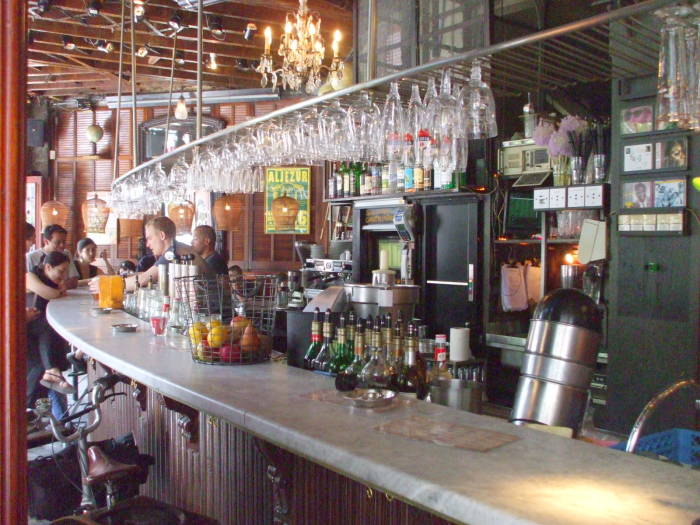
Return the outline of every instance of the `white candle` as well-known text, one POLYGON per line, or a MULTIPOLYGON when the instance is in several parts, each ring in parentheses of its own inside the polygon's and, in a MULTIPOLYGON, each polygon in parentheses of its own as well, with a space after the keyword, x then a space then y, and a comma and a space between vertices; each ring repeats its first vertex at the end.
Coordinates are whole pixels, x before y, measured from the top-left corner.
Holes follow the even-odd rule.
POLYGON ((379 269, 382 270, 388 270, 389 266, 388 261, 388 254, 386 250, 380 250, 379 259, 379 269))

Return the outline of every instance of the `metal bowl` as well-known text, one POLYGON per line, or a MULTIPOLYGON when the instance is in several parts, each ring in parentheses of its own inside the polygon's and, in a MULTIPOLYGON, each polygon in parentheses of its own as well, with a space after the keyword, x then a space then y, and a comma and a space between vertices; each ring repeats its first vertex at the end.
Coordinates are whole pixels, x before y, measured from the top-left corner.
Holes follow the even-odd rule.
POLYGON ((134 324, 113 324, 112 327, 114 332, 125 333, 131 332, 135 332, 137 329, 138 325, 134 324))
POLYGON ((396 396, 396 392, 386 389, 371 389, 356 389, 345 394, 344 397, 350 400, 356 407, 367 408, 373 408, 389 405, 396 396))

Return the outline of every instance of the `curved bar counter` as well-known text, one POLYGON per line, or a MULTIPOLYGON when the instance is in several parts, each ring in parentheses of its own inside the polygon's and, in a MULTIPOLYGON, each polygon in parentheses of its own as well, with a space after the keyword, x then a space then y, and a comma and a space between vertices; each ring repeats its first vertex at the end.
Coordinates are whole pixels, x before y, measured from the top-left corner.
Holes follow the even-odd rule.
MULTIPOLYGON (((307 394, 335 388, 329 378, 278 363, 243 366, 209 366, 192 362, 185 338, 152 337, 149 326, 120 311, 107 315, 94 315, 88 294, 73 291, 67 297, 51 301, 46 314, 50 323, 64 338, 103 365, 130 377, 148 389, 198 411, 201 445, 197 452, 181 450, 182 459, 202 456, 201 478, 175 481, 180 466, 173 450, 177 444, 154 413, 153 396, 149 396, 149 408, 133 417, 138 447, 156 456, 156 465, 149 481, 161 488, 145 490, 214 517, 225 523, 268 523, 274 520, 284 523, 330 523, 331 506, 341 510, 335 523, 442 523, 442 519, 471 525, 546 524, 690 524, 700 516, 700 472, 516 426, 497 419, 421 402, 402 402, 387 411, 364 410, 309 398, 307 394), (516 440, 483 453, 388 434, 375 430, 378 425, 413 416, 516 436, 516 440), (222 472, 223 450, 239 446, 221 437, 224 427, 265 445, 257 447, 269 464, 276 450, 284 465, 268 466, 263 472, 274 484, 236 479, 235 472, 222 472), (256 482, 255 493, 262 498, 258 503, 238 501, 236 510, 222 511, 218 500, 235 499, 234 490, 256 482), (137 322, 140 329, 136 333, 112 334, 112 323, 137 322), (204 493, 178 497, 177 485, 197 483, 190 490, 204 493), (364 493, 370 502, 378 490, 385 493, 382 504, 359 501, 364 493), (226 486, 204 481, 215 470, 226 486), (154 453, 162 443, 169 444, 170 452, 154 453)), ((243 459, 230 460, 234 469, 247 468, 243 459)))

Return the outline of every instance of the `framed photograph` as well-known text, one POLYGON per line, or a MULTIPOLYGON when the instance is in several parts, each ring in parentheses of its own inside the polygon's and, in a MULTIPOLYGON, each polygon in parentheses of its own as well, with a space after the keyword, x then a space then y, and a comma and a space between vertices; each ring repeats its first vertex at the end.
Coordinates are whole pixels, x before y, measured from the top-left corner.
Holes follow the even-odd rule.
POLYGON ((653 181, 635 181, 633 182, 626 182, 622 184, 622 198, 621 207, 628 209, 637 209, 650 208, 654 207, 654 185, 653 181))
POLYGON ((686 206, 686 179, 667 179, 654 181, 654 207, 659 208, 677 208, 686 206))
POLYGON ((621 135, 625 135, 650 132, 653 131, 654 119, 654 106, 651 104, 641 104, 621 109, 620 114, 620 131, 621 135))
MULTIPOLYGON (((118 244, 118 223, 117 214, 110 210, 104 233, 97 233, 91 232, 86 235, 93 239, 98 246, 106 246, 118 244)), ((109 203, 111 196, 111 191, 99 191, 95 192, 91 191, 86 194, 86 200, 95 196, 109 203)))
POLYGON ((644 143, 640 144, 624 145, 623 155, 624 159, 623 166, 623 171, 628 172, 647 171, 653 169, 653 156, 652 143, 644 143))
POLYGON ((279 167, 268 167, 265 171, 265 234, 310 234, 311 175, 311 168, 307 166, 281 166, 279 167))
POLYGON ((666 139, 655 143, 655 169, 676 170, 686 170, 688 167, 688 141, 687 137, 683 136, 666 139))

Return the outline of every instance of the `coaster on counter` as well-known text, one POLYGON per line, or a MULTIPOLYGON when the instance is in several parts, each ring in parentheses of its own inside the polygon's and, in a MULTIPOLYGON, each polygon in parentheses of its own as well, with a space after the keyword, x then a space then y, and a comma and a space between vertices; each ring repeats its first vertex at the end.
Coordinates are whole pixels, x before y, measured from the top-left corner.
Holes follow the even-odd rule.
POLYGON ((521 439, 516 436, 470 426, 438 421, 419 416, 414 416, 409 418, 395 420, 374 428, 378 431, 422 441, 431 442, 439 445, 450 446, 480 452, 485 452, 521 439))

